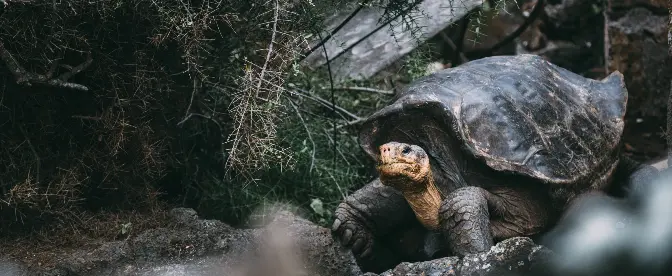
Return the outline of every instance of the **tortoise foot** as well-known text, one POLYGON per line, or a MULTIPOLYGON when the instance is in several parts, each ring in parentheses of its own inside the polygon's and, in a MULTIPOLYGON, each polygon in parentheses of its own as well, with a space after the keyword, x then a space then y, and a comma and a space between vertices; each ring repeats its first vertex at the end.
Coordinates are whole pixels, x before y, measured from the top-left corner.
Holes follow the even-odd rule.
POLYGON ((336 239, 340 241, 345 248, 350 248, 354 255, 358 258, 365 258, 371 255, 374 239, 372 232, 358 215, 356 210, 346 203, 341 203, 337 208, 335 212, 336 218, 332 226, 332 232, 336 239))

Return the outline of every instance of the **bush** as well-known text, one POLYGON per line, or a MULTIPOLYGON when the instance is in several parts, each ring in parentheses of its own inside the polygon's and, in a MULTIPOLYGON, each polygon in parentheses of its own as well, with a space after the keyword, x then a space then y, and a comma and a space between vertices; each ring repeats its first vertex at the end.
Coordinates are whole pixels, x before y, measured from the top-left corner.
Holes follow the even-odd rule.
MULTIPOLYGON (((265 201, 288 201, 315 210, 315 218, 329 219, 329 214, 319 210, 321 201, 327 211, 353 186, 368 181, 367 169, 350 128, 338 128, 334 137, 332 112, 306 99, 305 95, 326 97, 324 87, 311 87, 325 78, 304 75, 290 76, 296 67, 297 56, 307 49, 307 35, 321 29, 320 22, 337 7, 358 3, 354 0, 273 1, 261 2, 243 0, 93 1, 8 1, 0 16, 0 56, 4 65, 0 67, 3 89, 0 95, 0 231, 35 229, 55 223, 75 229, 96 227, 86 223, 86 217, 95 217, 94 213, 125 212, 154 212, 165 204, 193 206, 218 218, 240 221, 258 204, 265 201), (294 81, 296 89, 286 89, 286 79, 294 81), (302 86, 305 90, 302 97, 287 93, 299 91, 302 86)), ((338 96, 338 105, 358 109, 358 116, 363 116, 381 104, 384 97, 338 96)), ((417 3, 417 1, 396 0, 388 11, 388 16, 417 3)), ((380 6, 384 1, 365 1, 380 6)))

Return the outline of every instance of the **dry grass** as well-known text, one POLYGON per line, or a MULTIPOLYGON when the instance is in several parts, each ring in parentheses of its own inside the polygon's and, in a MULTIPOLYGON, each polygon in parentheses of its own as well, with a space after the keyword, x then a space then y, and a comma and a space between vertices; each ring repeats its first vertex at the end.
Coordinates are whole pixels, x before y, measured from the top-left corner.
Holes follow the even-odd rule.
POLYGON ((36 265, 42 268, 51 268, 64 256, 79 250, 95 249, 104 242, 116 240, 123 240, 137 235, 146 230, 161 227, 172 227, 167 212, 158 208, 144 213, 132 211, 122 212, 104 212, 100 213, 82 212, 69 217, 72 218, 77 217, 79 221, 57 221, 52 225, 56 228, 52 231, 36 231, 27 235, 14 235, 0 239, 0 245, 3 249, 4 254, 22 262, 27 265, 36 265))

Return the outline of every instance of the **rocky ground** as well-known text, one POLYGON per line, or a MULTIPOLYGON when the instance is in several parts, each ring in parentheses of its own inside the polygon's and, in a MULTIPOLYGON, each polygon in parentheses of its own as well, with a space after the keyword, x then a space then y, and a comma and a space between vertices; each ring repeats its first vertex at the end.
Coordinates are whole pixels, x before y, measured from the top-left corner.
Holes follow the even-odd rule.
POLYGON ((13 276, 44 275, 56 276, 91 275, 139 275, 148 276, 171 275, 255 275, 368 275, 506 275, 532 275, 540 265, 547 263, 552 252, 542 246, 536 245, 528 238, 515 238, 503 241, 486 253, 467 256, 463 258, 451 257, 416 263, 401 263, 396 267, 380 274, 364 273, 360 270, 352 254, 333 240, 329 230, 284 211, 276 214, 275 218, 263 228, 249 229, 235 229, 218 221, 200 219, 192 209, 179 208, 171 210, 171 217, 179 226, 171 229, 163 228, 149 230, 133 238, 123 241, 110 242, 91 250, 80 250, 55 260, 53 267, 41 268, 6 259, 0 265, 3 275, 13 276))
MULTIPOLYGON (((219 221, 199 218, 193 209, 177 208, 170 211, 170 226, 148 230, 123 240, 108 242, 92 248, 83 248, 52 255, 51 259, 24 262, 0 253, 0 276, 77 276, 81 275, 134 276, 230 275, 234 276, 295 275, 361 276, 422 275, 639 275, 658 275, 672 257, 672 221, 664 214, 671 208, 672 186, 663 178, 641 193, 642 202, 622 202, 597 196, 589 196, 581 206, 568 214, 550 233, 540 239, 519 237, 502 241, 485 253, 469 255, 462 258, 448 257, 420 262, 402 262, 379 274, 363 272, 352 254, 333 239, 329 229, 317 225, 290 212, 281 210, 268 214, 269 220, 255 228, 237 229, 219 221)), ((660 168, 667 168, 662 160, 654 165, 660 168)))
POLYGON ((287 211, 281 211, 271 214, 269 222, 256 228, 238 229, 218 221, 201 219, 193 209, 179 208, 170 211, 171 227, 151 229, 125 240, 104 243, 97 248, 76 250, 48 260, 51 265, 25 263, 0 255, 0 276, 77 276, 81 275, 134 276, 230 275, 234 276, 297 275, 361 276, 424 275, 582 275, 662 275, 672 258, 672 221, 665 214, 672 206, 668 200, 672 195, 672 188, 669 181, 656 181, 640 195, 643 200, 634 204, 597 196, 587 196, 581 205, 568 214, 548 235, 536 241, 523 237, 511 238, 498 243, 485 253, 468 255, 462 258, 448 257, 420 262, 403 262, 379 274, 362 272, 352 254, 333 239, 329 230, 287 211))

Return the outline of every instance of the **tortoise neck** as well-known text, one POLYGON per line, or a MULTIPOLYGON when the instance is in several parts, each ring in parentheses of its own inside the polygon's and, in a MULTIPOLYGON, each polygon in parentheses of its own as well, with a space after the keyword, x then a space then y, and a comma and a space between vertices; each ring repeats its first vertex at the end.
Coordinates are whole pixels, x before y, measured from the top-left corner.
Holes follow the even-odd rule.
POLYGON ((427 183, 416 183, 421 187, 426 187, 425 189, 412 191, 402 192, 407 201, 414 212, 417 218, 422 224, 422 225, 431 230, 435 230, 439 228, 439 211, 442 201, 441 193, 435 185, 431 172, 422 180, 427 183))

